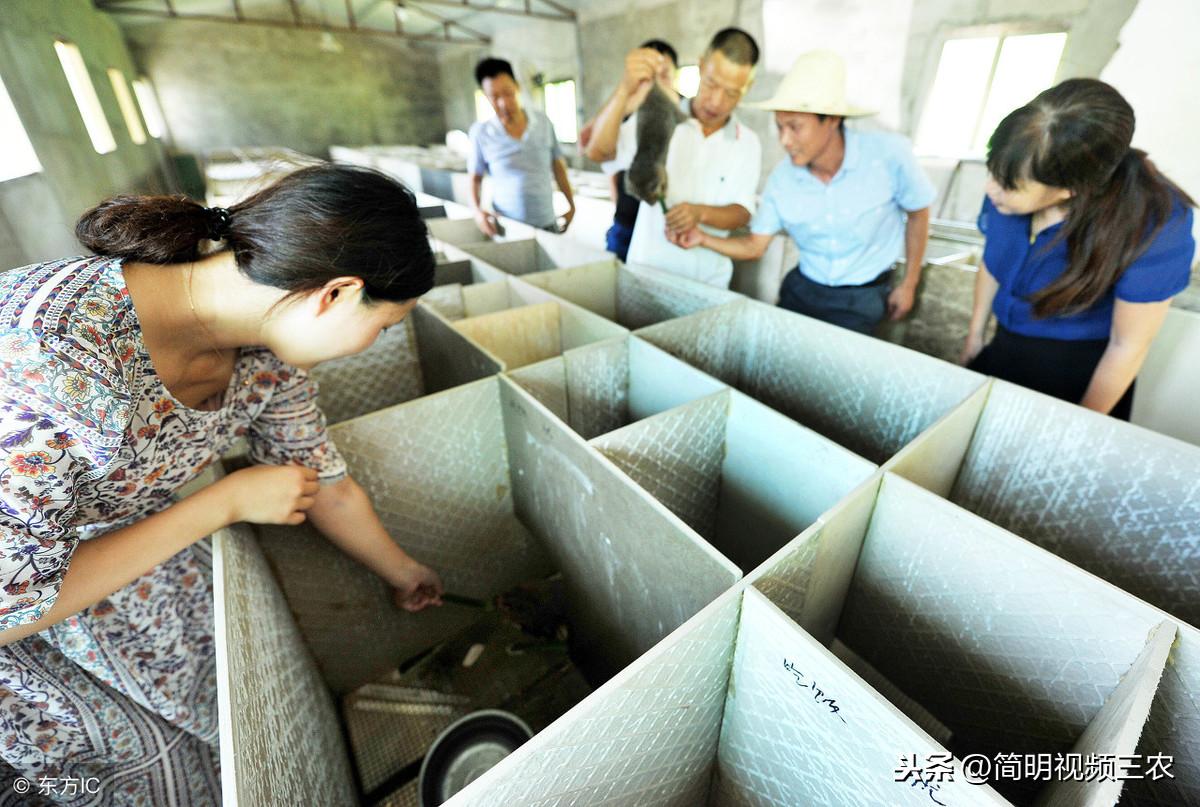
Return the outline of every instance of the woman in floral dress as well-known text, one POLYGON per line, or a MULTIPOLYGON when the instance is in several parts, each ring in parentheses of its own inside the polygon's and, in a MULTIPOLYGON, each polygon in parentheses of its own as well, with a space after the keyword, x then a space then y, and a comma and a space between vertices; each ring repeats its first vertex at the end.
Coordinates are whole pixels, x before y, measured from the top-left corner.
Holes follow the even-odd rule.
POLYGON ((395 587, 397 603, 412 611, 440 603, 441 581, 392 542, 327 435, 306 367, 367 348, 385 327, 398 323, 433 282, 434 261, 413 195, 381 174, 343 166, 318 166, 300 170, 227 211, 172 197, 117 197, 84 214, 76 229, 81 242, 95 254, 0 273, 0 752, 10 769, 0 782, 0 804, 205 805, 220 804, 210 551, 205 536, 235 521, 296 525, 305 519, 395 587), (174 494, 243 436, 255 463, 179 501, 174 494), (205 241, 221 248, 201 255, 205 241))

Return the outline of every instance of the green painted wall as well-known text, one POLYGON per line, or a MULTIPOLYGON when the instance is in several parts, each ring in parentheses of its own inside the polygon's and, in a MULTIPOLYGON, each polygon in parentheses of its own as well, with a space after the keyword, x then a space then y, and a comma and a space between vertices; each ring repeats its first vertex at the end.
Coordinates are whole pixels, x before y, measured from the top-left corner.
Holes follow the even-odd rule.
POLYGON ((82 211, 107 196, 121 192, 165 192, 168 188, 163 168, 164 150, 155 140, 139 146, 131 141, 106 72, 109 67, 119 68, 130 80, 138 74, 120 31, 108 16, 95 11, 89 0, 4 0, 0 18, 0 73, 43 166, 41 173, 0 183, 0 269, 81 252, 72 234, 74 221, 82 211), (117 144, 116 151, 100 156, 92 147, 54 49, 55 38, 64 38, 79 45, 117 144))
POLYGON ((340 50, 330 50, 330 38, 313 31, 228 23, 156 19, 134 15, 113 15, 122 27, 135 59, 156 84, 173 140, 181 150, 199 152, 217 148, 253 146, 284 146, 325 158, 330 145, 397 144, 441 142, 446 134, 436 51, 429 47, 378 36, 334 33, 331 40, 340 50))

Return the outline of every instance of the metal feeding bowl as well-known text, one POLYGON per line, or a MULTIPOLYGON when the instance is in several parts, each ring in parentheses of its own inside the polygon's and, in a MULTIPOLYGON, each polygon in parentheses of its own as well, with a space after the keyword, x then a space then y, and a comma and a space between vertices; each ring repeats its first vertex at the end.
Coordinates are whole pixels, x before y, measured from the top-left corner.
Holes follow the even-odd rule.
POLYGON ((498 763, 534 735, 531 729, 515 715, 501 710, 480 710, 467 715, 447 727, 430 746, 421 767, 418 786, 421 807, 438 807, 498 763))

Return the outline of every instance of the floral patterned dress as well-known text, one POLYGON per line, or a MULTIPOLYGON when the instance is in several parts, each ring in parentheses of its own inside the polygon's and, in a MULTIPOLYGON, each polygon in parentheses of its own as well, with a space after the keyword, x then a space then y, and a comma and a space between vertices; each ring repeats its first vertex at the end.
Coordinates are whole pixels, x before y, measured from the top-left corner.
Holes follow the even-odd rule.
MULTIPOLYGON (((242 349, 220 410, 201 411, 184 408, 166 389, 151 364, 118 258, 75 258, 0 273, 0 594, 0 630, 34 621, 51 609, 77 543, 125 526, 173 504, 175 492, 244 436, 253 461, 278 464, 294 461, 317 469, 324 483, 342 478, 346 466, 326 436, 312 380, 265 349, 242 349)), ((0 647, 0 754, 11 769, 0 774, 0 805, 58 803, 78 805, 211 805, 220 803, 210 549, 202 540, 103 601, 39 633, 0 647)))

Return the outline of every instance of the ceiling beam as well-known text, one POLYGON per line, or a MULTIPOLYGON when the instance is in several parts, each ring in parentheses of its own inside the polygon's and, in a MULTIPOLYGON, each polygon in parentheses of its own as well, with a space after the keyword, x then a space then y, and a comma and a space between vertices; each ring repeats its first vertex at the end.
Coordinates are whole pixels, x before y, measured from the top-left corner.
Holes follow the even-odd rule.
POLYGON ((431 19, 440 24, 443 28, 445 41, 453 41, 450 32, 452 28, 458 29, 477 40, 479 43, 490 44, 490 37, 457 21, 421 7, 425 0, 420 3, 404 0, 395 0, 395 8, 394 12, 399 20, 399 11, 406 9, 418 13, 431 19))
POLYGON ((456 38, 446 35, 399 33, 360 26, 353 28, 342 26, 247 18, 238 19, 234 17, 211 14, 171 12, 151 9, 128 8, 95 0, 96 7, 106 13, 145 16, 176 20, 185 20, 297 30, 383 37, 408 41, 473 45, 490 44, 491 38, 457 23, 450 22, 455 27, 468 33, 469 38, 456 38))
POLYGON ((559 3, 552 0, 538 0, 543 3, 543 4, 555 9, 565 16, 569 16, 571 20, 575 20, 577 15, 574 10, 559 3))
POLYGON ((467 10, 476 13, 493 13, 563 22, 575 22, 577 15, 570 9, 548 0, 538 0, 556 9, 558 13, 541 12, 532 10, 530 2, 526 1, 525 10, 483 5, 471 0, 410 0, 421 5, 467 10))

